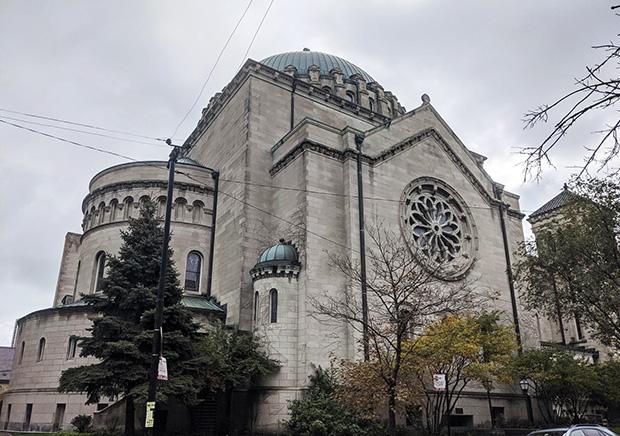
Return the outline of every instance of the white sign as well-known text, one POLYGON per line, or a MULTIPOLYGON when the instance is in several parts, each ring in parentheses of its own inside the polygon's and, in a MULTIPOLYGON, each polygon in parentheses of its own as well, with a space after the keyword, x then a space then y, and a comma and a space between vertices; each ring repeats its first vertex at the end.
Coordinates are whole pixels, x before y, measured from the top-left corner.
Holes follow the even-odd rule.
POLYGON ((155 402, 147 402, 146 405, 146 413, 145 424, 145 428, 153 428, 154 424, 154 418, 155 402))
POLYGON ((160 357, 159 360, 158 367, 157 380, 166 381, 168 380, 168 376, 167 365, 166 359, 164 357, 160 357))
POLYGON ((445 391, 446 389, 446 375, 444 374, 434 374, 433 377, 433 385, 435 390, 440 391, 445 391))

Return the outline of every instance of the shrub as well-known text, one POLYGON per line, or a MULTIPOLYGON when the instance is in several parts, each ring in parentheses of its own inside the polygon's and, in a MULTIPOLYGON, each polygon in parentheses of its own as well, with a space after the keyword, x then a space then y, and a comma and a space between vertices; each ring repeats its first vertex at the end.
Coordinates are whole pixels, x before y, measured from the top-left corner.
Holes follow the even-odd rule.
POLYGON ((78 415, 71 420, 71 424, 75 429, 79 433, 85 433, 89 432, 92 427, 93 418, 88 415, 78 415))

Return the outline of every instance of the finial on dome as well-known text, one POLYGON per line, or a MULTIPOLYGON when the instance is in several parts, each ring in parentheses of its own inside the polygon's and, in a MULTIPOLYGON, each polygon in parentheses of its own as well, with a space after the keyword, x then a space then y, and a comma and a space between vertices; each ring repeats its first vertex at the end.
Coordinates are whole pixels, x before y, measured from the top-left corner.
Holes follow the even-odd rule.
POLYGON ((422 93, 421 99, 424 104, 426 104, 430 103, 430 98, 428 94, 424 93, 423 95, 422 93))
POLYGON ((568 186, 567 183, 564 183, 563 186, 563 190, 566 191, 568 190, 568 186))
POLYGON ((285 239, 284 238, 280 238, 279 241, 279 243, 284 244, 285 243, 285 239))
POLYGON ((304 47, 303 50, 305 52, 307 52, 312 51, 308 48, 304 47))

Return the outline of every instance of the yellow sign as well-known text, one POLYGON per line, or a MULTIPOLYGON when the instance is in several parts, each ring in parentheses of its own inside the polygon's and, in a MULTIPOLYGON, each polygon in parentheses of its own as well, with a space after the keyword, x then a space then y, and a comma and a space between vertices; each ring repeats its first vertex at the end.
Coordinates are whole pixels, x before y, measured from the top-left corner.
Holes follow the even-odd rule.
POLYGON ((154 426, 154 418, 155 402, 147 402, 146 405, 146 411, 145 428, 153 428, 154 426))

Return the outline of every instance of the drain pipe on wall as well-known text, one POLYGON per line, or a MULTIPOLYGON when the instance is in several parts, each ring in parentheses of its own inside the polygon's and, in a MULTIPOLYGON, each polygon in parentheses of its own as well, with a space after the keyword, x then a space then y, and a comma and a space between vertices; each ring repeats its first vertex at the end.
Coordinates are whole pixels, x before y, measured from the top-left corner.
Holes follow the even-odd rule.
POLYGON ((512 272, 511 254, 508 239, 505 219, 505 215, 508 205, 502 201, 503 193, 503 186, 495 183, 494 188, 496 198, 499 202, 498 206, 499 212, 500 224, 502 235, 506 266, 506 272, 510 293, 514 326, 518 349, 519 354, 521 354, 523 349, 522 344, 516 294, 514 284, 514 278, 512 272))

